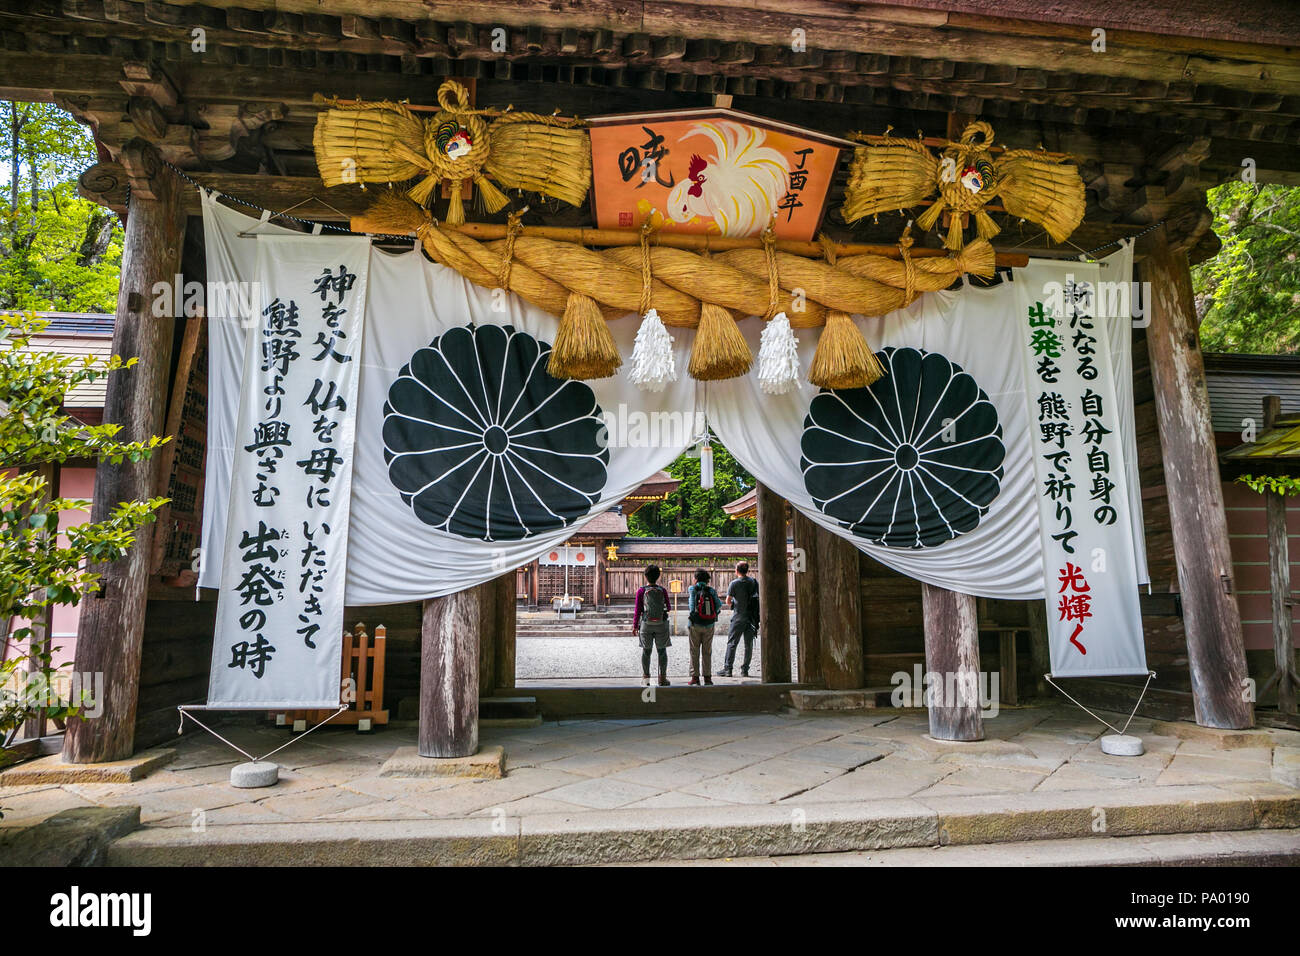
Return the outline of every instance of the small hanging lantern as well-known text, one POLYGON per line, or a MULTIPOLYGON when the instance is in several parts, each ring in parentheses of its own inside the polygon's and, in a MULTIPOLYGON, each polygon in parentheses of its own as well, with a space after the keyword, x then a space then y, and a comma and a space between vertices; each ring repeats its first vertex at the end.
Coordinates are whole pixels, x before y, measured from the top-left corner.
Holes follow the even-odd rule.
POLYGON ((706 436, 700 447, 700 487, 705 490, 713 489, 714 485, 714 471, 713 450, 706 436))

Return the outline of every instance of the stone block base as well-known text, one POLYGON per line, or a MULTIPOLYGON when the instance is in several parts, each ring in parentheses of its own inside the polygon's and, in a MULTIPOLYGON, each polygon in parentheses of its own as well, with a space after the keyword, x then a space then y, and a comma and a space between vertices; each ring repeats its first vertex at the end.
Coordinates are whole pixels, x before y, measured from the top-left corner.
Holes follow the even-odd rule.
POLYGON ((159 749, 136 754, 124 760, 85 764, 65 763, 61 754, 55 754, 20 764, 0 773, 0 786, 106 783, 130 783, 141 779, 172 760, 176 756, 173 749, 159 749))
POLYGON ((792 706, 799 711, 847 711, 869 709, 888 705, 892 688, 864 688, 849 690, 791 690, 789 694, 792 706))
POLYGON ((379 771, 379 776, 407 778, 450 777, 499 779, 504 776, 504 749, 501 745, 484 746, 475 755, 455 758, 432 758, 420 756, 416 747, 399 748, 384 764, 379 771))

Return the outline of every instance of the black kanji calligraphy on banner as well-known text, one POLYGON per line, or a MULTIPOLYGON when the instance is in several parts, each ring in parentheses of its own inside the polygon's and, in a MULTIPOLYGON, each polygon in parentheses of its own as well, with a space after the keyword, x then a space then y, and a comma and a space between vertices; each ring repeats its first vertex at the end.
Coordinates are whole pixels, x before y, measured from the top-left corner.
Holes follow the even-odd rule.
POLYGON ((510 326, 485 325, 453 328, 416 352, 390 387, 384 409, 383 436, 390 480, 421 522, 454 535, 488 541, 518 540, 557 529, 585 516, 602 494, 610 455, 604 443, 602 414, 592 389, 581 381, 556 379, 546 371, 551 345, 510 326))
POLYGON ((972 376, 942 354, 909 348, 887 348, 877 354, 887 374, 868 388, 821 392, 813 399, 804 422, 801 445, 804 485, 817 508, 856 535, 883 546, 912 549, 934 547, 975 529, 1000 491, 1005 453, 997 410, 972 376))

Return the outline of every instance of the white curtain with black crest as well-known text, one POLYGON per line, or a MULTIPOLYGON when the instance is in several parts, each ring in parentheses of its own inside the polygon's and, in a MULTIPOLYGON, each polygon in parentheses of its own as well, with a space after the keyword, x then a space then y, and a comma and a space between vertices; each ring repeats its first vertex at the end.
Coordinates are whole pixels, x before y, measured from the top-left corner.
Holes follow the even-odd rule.
MULTIPOLYGON (((927 294, 907 308, 879 318, 855 318, 888 373, 869 389, 828 392, 806 382, 821 331, 798 328, 799 385, 783 395, 764 393, 756 371, 737 379, 700 384, 684 375, 660 392, 638 390, 626 375, 641 317, 634 314, 608 323, 626 364, 614 377, 590 382, 556 380, 545 369, 559 320, 511 296, 478 287, 415 250, 394 254, 372 248, 358 398, 346 584, 348 605, 381 604, 440 596, 481 583, 547 554, 674 459, 700 435, 705 422, 751 474, 816 522, 902 574, 956 591, 995 598, 1039 599, 1046 595, 1026 384, 1015 348, 1019 310, 1013 281, 927 294)), ((220 554, 230 482, 230 457, 245 337, 226 322, 210 324, 210 436, 204 510, 204 554, 220 554)), ((256 281, 241 233, 256 221, 208 199, 204 207, 210 282, 256 281)), ((1111 354, 1121 415, 1132 402, 1132 381, 1124 348, 1111 354)), ((695 333, 672 328, 675 364, 686 369, 695 333)), ((758 355, 763 321, 752 316, 739 323, 753 353, 758 355)), ((199 585, 217 587, 221 561, 205 560, 199 585)), ((1141 529, 1139 488, 1134 480, 1127 489, 1135 531, 1141 529)), ((1128 341, 1126 318, 1109 328, 1112 343, 1128 341)), ((1132 457, 1131 417, 1121 418, 1127 454, 1132 457)), ((1134 560, 1142 577, 1140 534, 1134 560)))
MULTIPOLYGON (((394 254, 372 248, 359 391, 355 412, 356 444, 347 557, 346 603, 353 606, 432 598, 465 589, 531 562, 573 536, 587 520, 615 505, 654 472, 669 465, 698 435, 703 421, 695 412, 695 383, 685 377, 660 392, 641 392, 623 374, 592 382, 557 380, 546 369, 559 320, 515 298, 481 288, 414 250, 394 254)), ((210 334, 210 422, 227 436, 239 404, 240 363, 245 338, 214 326, 210 334)), ((254 278, 241 246, 254 241, 237 235, 257 222, 212 202, 204 211, 211 252, 208 261, 211 282, 254 278)), ((209 453, 207 501, 225 502, 230 482, 228 445, 209 453)), ((609 324, 624 359, 630 355, 641 317, 632 315, 609 324)), ((205 508, 205 543, 224 540, 224 517, 215 505, 205 508)), ((691 330, 673 330, 676 364, 685 368, 693 339, 691 330)), ((216 586, 221 562, 204 562, 200 586, 216 586)))
MULTIPOLYGON (((882 563, 912 577, 964 593, 1003 598, 1042 597, 1043 585, 1022 373, 1008 342, 1016 301, 1009 282, 988 288, 969 287, 925 295, 907 308, 882 317, 854 319, 878 353, 887 374, 868 389, 831 391, 808 384, 807 373, 821 330, 800 329, 800 386, 782 396, 764 394, 753 376, 708 384, 708 421, 721 441, 749 471, 815 522, 850 541, 882 563)), ((757 348, 762 322, 741 323, 752 348, 757 348)))

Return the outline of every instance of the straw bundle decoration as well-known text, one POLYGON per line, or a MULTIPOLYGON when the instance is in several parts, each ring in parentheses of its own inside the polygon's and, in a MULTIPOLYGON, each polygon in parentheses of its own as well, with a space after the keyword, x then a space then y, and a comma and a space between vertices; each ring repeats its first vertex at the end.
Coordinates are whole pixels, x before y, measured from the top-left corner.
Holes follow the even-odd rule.
POLYGON ((594 300, 582 292, 570 292, 552 348, 548 364, 548 372, 558 379, 597 379, 609 377, 622 365, 622 359, 608 326, 594 300))
MULTIPOLYGON (((862 332, 845 311, 834 309, 828 312, 825 326, 819 339, 809 371, 808 379, 815 386, 834 389, 866 387, 883 376, 883 369, 862 332)), ((823 234, 821 238, 824 260, 834 268, 836 261, 833 246, 823 234)))
POLYGON ((747 373, 753 361, 752 353, 731 313, 721 306, 706 302, 701 305, 700 318, 687 369, 692 378, 701 381, 712 381, 728 379, 747 373))
POLYGON ((858 327, 847 313, 832 309, 827 315, 827 321, 820 338, 809 370, 808 379, 812 384, 829 389, 864 388, 882 377, 884 370, 858 327))
POLYGON ((939 160, 918 140, 852 135, 855 139, 872 141, 855 151, 844 206, 845 220, 853 221, 869 215, 916 206, 937 192, 937 197, 915 221, 920 229, 932 229, 946 212, 950 219, 944 245, 955 252, 963 249, 965 221, 973 216, 977 238, 988 240, 1001 231, 984 207, 999 196, 1007 213, 1043 226, 1054 241, 1064 241, 1082 221, 1085 205, 1084 187, 1076 167, 1066 163, 1066 155, 1037 150, 1010 150, 995 156, 993 128, 984 121, 969 123, 958 141, 947 141, 939 160))
POLYGON ((321 115, 313 132, 313 143, 320 177, 327 187, 356 182, 402 182, 420 175, 423 166, 394 154, 392 147, 395 142, 423 142, 423 122, 400 103, 383 102, 359 105, 336 105, 321 115))
MULTIPOLYGON (((736 249, 710 256, 659 246, 613 248, 598 252, 575 243, 527 235, 526 229, 509 241, 480 242, 458 230, 437 225, 426 210, 393 190, 386 191, 366 216, 370 229, 391 233, 415 232, 430 257, 488 289, 505 287, 532 304, 562 319, 552 358, 556 371, 570 377, 605 377, 619 367, 618 351, 603 321, 637 313, 650 301, 664 326, 699 327, 688 370, 694 378, 717 379, 746 373, 754 358, 733 316, 776 315, 775 305, 788 312, 791 327, 814 328, 826 323, 829 310, 868 316, 884 314, 907 305, 923 292, 943 290, 964 272, 991 277, 995 267, 994 251, 986 240, 977 239, 949 257, 895 259, 877 255, 842 256, 832 263, 765 249, 736 249), (807 308, 801 312, 791 309, 791 288, 804 290, 807 308), (642 261, 647 252, 652 274, 647 287, 642 261)), ((837 354, 869 372, 871 362, 852 361, 856 348, 843 343, 830 345, 822 363, 835 366, 837 354)))
POLYGON ((462 187, 466 181, 475 183, 487 211, 495 214, 509 202, 498 186, 535 191, 576 205, 584 201, 591 182, 591 160, 587 134, 574 120, 522 112, 500 112, 470 108, 466 88, 454 80, 446 80, 438 90, 439 111, 423 121, 403 105, 386 102, 341 104, 331 100, 318 118, 313 139, 318 170, 327 187, 347 182, 402 182, 418 179, 406 192, 416 203, 429 204, 441 182, 451 184, 447 221, 456 225, 464 222, 462 187))

